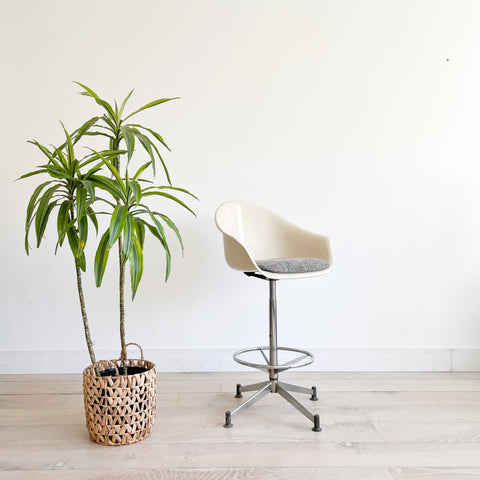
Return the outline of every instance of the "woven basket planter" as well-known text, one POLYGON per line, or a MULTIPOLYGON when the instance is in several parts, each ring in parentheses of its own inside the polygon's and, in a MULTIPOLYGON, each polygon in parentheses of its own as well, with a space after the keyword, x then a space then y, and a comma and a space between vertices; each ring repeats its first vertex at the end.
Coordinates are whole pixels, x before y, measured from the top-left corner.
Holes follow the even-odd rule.
POLYGON ((151 362, 144 360, 142 351, 141 359, 137 359, 100 361, 86 368, 83 373, 83 380, 84 402, 87 428, 89 432, 91 440, 99 444, 112 446, 127 445, 140 441, 150 434, 156 417, 156 376, 155 365, 151 362), (134 374, 121 375, 124 366, 134 374), (101 372, 103 376, 96 376, 95 367, 101 372))

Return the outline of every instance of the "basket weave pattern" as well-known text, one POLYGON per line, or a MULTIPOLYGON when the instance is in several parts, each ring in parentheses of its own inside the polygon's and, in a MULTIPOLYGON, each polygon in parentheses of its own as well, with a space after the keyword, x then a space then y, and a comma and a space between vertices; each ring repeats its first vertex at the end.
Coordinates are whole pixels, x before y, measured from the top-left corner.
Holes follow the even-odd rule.
POLYGON ((127 445, 140 441, 149 435, 151 431, 156 418, 156 373, 154 363, 141 359, 101 361, 86 368, 83 373, 84 402, 87 428, 89 432, 91 440, 101 445, 127 445), (130 367, 142 367, 147 369, 146 372, 128 375, 118 375, 123 366, 130 367), (116 369, 116 375, 103 377, 95 375, 95 366, 100 371, 112 368, 116 369))

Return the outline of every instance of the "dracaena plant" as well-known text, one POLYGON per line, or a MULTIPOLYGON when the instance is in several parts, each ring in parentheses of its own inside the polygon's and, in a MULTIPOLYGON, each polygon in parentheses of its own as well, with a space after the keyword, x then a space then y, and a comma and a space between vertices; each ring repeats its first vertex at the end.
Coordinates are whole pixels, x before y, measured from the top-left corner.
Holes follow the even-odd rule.
POLYGON ((132 117, 143 111, 174 99, 172 98, 158 99, 148 103, 128 114, 124 114, 126 105, 132 94, 133 90, 125 97, 119 107, 116 101, 112 105, 88 87, 77 82, 83 89, 81 94, 92 98, 102 109, 102 115, 91 118, 86 124, 90 127, 81 133, 85 136, 99 136, 108 139, 108 155, 94 152, 101 160, 109 175, 104 175, 96 172, 89 177, 94 185, 110 194, 111 200, 102 200, 111 206, 109 226, 102 236, 97 249, 94 266, 96 285, 101 286, 110 250, 116 242, 118 247, 119 281, 119 320, 122 358, 126 358, 125 321, 125 267, 128 262, 130 269, 132 299, 134 298, 141 280, 143 271, 143 252, 145 232, 149 231, 160 243, 166 254, 166 280, 171 271, 171 255, 164 227, 171 229, 178 239, 183 250, 183 242, 179 231, 175 224, 166 214, 149 207, 146 202, 149 197, 161 198, 175 203, 194 213, 177 195, 184 194, 197 198, 185 189, 173 187, 167 167, 160 153, 161 148, 170 149, 160 134, 152 129, 132 121, 132 117), (129 167, 134 154, 136 145, 140 145, 149 160, 141 166, 130 176, 129 167), (168 185, 155 185, 143 175, 150 169, 155 176, 157 160, 161 163, 168 185))
POLYGON ((105 160, 116 156, 118 152, 93 153, 80 159, 75 154, 74 145, 81 135, 91 127, 92 122, 87 122, 81 128, 77 129, 74 137, 68 134, 62 123, 66 141, 61 147, 47 147, 36 141, 31 141, 42 153, 46 158, 46 163, 40 166, 35 170, 20 176, 21 180, 38 174, 50 178, 36 187, 30 199, 27 207, 25 229, 25 249, 28 256, 30 252, 29 237, 30 231, 34 229, 37 248, 41 245, 48 224, 55 221, 57 230, 57 243, 55 251, 64 245, 66 239, 74 259, 78 293, 86 341, 91 361, 95 364, 95 355, 91 338, 89 325, 83 290, 82 277, 82 271, 86 271, 86 260, 84 251, 88 238, 88 229, 89 221, 98 231, 98 224, 96 214, 92 207, 95 200, 95 187, 91 179, 101 170, 105 160))

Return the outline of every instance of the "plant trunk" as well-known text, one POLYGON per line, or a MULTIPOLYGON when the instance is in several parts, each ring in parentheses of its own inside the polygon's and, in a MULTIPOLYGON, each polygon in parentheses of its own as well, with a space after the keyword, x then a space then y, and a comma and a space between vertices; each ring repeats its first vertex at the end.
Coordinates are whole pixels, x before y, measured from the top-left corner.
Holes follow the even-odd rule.
MULTIPOLYGON (((81 269, 78 263, 77 259, 75 259, 75 263, 77 283, 77 288, 79 299, 84 329, 85 337, 90 358, 91 364, 95 365, 96 359, 93 347, 93 343, 91 339, 90 330, 86 309, 84 297, 82 280, 81 269)), ((74 210, 71 205, 70 212, 70 219, 74 219, 74 210)), ((100 374, 97 365, 94 368, 96 375, 100 377, 100 374)), ((74 200, 72 195, 70 201, 72 206, 74 200)))
MULTIPOLYGON (((126 360, 127 356, 126 348, 125 331, 125 308, 124 295, 125 273, 125 264, 123 260, 123 239, 121 234, 118 240, 119 254, 119 298, 120 320, 120 329, 121 351, 121 358, 126 360)), ((122 373, 125 375, 127 374, 127 368, 124 364, 122 373)))
MULTIPOLYGON (((83 323, 86 342, 92 366, 95 365, 96 361, 95 355, 93 347, 93 343, 91 339, 89 324, 86 309, 84 298, 82 280, 81 274, 81 270, 76 260, 75 259, 75 263, 77 282, 77 287, 80 305, 83 323)), ((98 377, 99 375, 98 367, 95 366, 95 372, 98 377)))
MULTIPOLYGON (((127 360, 125 333, 125 308, 124 295, 125 273, 125 263, 123 257, 123 237, 121 233, 118 240, 119 258, 119 298, 120 328, 121 352, 121 360, 127 360)), ((117 136, 112 145, 113 150, 119 150, 120 139, 117 136)), ((113 162, 115 168, 119 171, 120 169, 120 159, 117 155, 113 162)), ((127 366, 124 364, 121 372, 125 375, 127 374, 127 366)))

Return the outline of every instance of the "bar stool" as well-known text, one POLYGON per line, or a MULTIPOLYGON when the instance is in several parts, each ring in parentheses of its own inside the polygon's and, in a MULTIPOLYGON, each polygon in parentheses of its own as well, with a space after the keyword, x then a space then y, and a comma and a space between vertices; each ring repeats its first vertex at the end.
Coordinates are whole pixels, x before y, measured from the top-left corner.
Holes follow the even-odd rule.
POLYGON ((311 364, 314 360, 313 354, 305 350, 287 347, 279 347, 277 343, 277 314, 276 281, 287 279, 302 279, 325 274, 332 269, 332 259, 329 238, 303 229, 264 207, 245 201, 228 201, 218 206, 215 216, 216 225, 223 234, 224 251, 227 264, 232 268, 244 272, 246 276, 269 281, 269 345, 243 349, 235 353, 233 357, 237 363, 268 372, 269 381, 248 385, 237 384, 235 398, 242 398, 242 392, 257 391, 251 397, 234 410, 225 412, 225 428, 231 428, 233 418, 259 400, 268 393, 278 393, 313 423, 312 431, 321 432, 319 415, 314 415, 299 402, 290 392, 308 394, 313 402, 317 400, 316 387, 307 388, 278 381, 279 373, 292 368, 297 368, 311 364), (247 360, 252 354, 258 356, 258 361, 247 360), (280 356, 286 356, 286 359, 280 360, 280 356))

